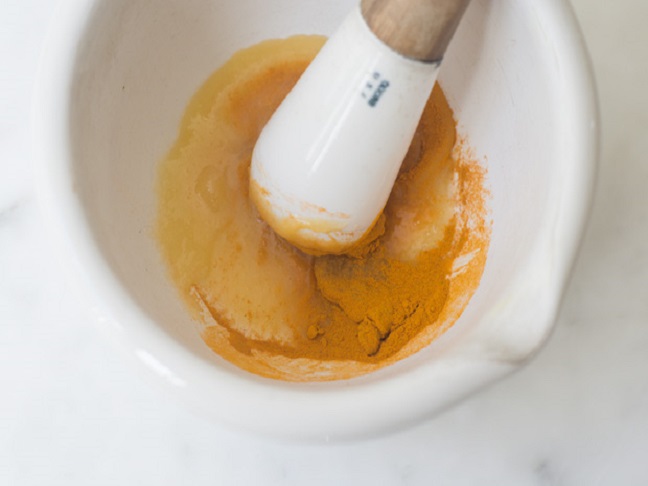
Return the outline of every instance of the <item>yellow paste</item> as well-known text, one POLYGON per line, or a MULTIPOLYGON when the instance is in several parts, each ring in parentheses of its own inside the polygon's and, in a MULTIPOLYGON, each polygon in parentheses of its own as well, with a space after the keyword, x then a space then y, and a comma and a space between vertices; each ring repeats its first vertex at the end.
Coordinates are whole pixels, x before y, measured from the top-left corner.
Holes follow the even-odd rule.
POLYGON ((485 216, 483 170, 477 163, 458 155, 454 117, 439 86, 434 89, 385 211, 365 244, 346 255, 309 256, 279 238, 260 217, 248 195, 250 157, 259 132, 326 39, 319 36, 296 36, 288 39, 267 41, 237 53, 208 79, 191 101, 182 120, 179 137, 160 167, 158 186, 159 203, 157 238, 171 277, 195 319, 204 322, 203 340, 217 353, 242 368, 264 376, 293 381, 315 381, 348 378, 372 371, 418 351, 456 321, 477 286, 485 263, 489 234, 485 216))

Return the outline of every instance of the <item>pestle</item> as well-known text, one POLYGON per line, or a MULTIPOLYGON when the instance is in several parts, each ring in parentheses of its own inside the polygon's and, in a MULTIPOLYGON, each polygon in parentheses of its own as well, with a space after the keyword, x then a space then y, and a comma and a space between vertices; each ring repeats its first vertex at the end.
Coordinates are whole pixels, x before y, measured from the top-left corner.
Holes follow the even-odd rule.
POLYGON ((425 104, 436 81, 441 61, 469 0, 362 0, 323 47, 262 130, 253 152, 250 175, 250 195, 263 219, 283 238, 305 251, 316 254, 343 253, 364 239, 383 210, 414 134, 425 104))

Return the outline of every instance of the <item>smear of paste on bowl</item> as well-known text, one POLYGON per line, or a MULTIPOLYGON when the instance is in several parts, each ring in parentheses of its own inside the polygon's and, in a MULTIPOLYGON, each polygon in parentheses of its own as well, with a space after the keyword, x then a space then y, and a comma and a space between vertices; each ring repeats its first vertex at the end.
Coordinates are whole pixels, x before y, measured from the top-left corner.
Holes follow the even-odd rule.
POLYGON ((453 114, 439 86, 434 87, 384 213, 363 245, 344 255, 313 256, 303 253, 280 238, 262 221, 248 195, 250 156, 261 129, 326 40, 320 36, 297 36, 286 39, 266 41, 238 52, 195 93, 182 120, 178 139, 159 167, 157 237, 169 273, 193 318, 202 321, 204 341, 217 353, 243 369, 266 377, 294 381, 319 381, 350 378, 379 369, 421 349, 456 322, 477 287, 484 267, 490 234, 486 213, 483 167, 467 155, 458 142, 453 114))

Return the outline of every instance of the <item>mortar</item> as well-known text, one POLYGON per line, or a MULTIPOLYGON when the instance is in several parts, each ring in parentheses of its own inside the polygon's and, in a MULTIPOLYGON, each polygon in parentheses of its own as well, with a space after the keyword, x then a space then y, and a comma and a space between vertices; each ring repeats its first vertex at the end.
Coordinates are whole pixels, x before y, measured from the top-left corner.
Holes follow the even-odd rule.
POLYGON ((568 1, 521 2, 512 0, 473 0, 447 54, 439 80, 454 111, 459 131, 488 169, 492 234, 487 264, 479 288, 455 326, 419 353, 379 372, 350 380, 330 383, 294 384, 265 379, 238 369, 212 352, 201 339, 198 324, 192 321, 167 276, 152 233, 156 207, 155 184, 157 166, 173 142, 185 105, 202 82, 235 51, 260 41, 301 33, 331 34, 355 2, 347 0, 275 0, 269 3, 256 0, 78 0, 63 4, 45 50, 35 101, 36 141, 41 162, 40 191, 56 241, 76 282, 90 292, 83 303, 94 309, 97 322, 134 366, 182 401, 217 421, 258 432, 292 438, 348 438, 395 430, 424 419, 523 366, 541 346, 552 329, 586 221, 595 173, 598 138, 597 108, 588 58, 568 1))

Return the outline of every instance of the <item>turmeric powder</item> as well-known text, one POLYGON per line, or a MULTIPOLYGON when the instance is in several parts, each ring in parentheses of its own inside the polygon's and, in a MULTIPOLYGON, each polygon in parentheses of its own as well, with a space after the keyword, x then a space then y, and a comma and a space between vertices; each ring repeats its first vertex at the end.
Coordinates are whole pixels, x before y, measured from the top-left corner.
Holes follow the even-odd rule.
POLYGON ((456 130, 452 112, 440 88, 436 86, 425 108, 422 119, 382 217, 365 243, 346 255, 313 256, 303 253, 280 238, 262 221, 248 197, 248 173, 252 149, 262 127, 325 41, 321 36, 298 36, 288 39, 265 42, 236 54, 204 84, 188 106, 177 142, 159 168, 157 238, 170 275, 194 316, 204 322, 203 338, 212 349, 240 367, 264 376, 295 381, 343 379, 372 371, 417 351, 454 322, 477 286, 483 268, 488 239, 483 200, 483 171, 473 163, 472 171, 460 168, 469 162, 456 160, 456 130), (457 268, 458 258, 469 251, 473 257, 457 268))

